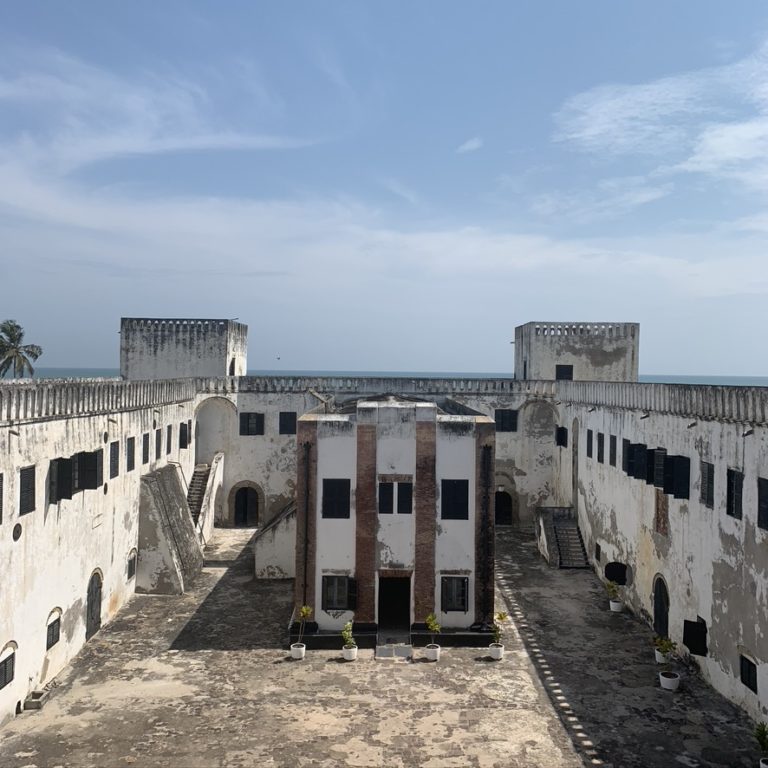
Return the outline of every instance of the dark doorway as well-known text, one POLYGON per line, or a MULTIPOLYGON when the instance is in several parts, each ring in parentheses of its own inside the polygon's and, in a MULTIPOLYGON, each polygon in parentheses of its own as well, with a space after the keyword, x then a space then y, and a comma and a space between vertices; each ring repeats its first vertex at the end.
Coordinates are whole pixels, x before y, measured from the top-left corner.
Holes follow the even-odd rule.
POLYGON ((508 526, 513 524, 513 515, 512 498, 510 494, 505 491, 497 491, 495 494, 495 524, 498 525, 508 526))
POLYGON ((380 630, 403 630, 408 631, 410 627, 410 606, 411 594, 409 577, 379 578, 378 621, 380 630))
POLYGON ((236 493, 235 498, 234 525, 238 527, 254 527, 258 525, 258 496, 256 490, 252 488, 240 488, 236 493))
POLYGON ((234 377, 235 373, 235 360, 234 358, 230 361, 229 370, 229 375, 234 377))
POLYGON ((87 598, 86 633, 86 640, 93 636, 100 628, 101 622, 102 582, 99 572, 94 572, 91 577, 88 585, 87 598))
POLYGON ((654 586, 654 630, 657 635, 663 637, 668 637, 669 596, 665 582, 661 577, 657 577, 654 586))

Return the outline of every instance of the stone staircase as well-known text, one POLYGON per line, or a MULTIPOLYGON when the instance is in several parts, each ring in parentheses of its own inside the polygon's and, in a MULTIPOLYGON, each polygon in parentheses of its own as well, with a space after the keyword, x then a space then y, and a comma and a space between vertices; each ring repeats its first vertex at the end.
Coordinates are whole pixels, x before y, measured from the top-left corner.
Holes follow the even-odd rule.
POLYGON ((568 568, 589 568, 588 562, 581 534, 576 521, 571 519, 561 519, 554 519, 554 530, 559 556, 559 568, 563 569, 568 568))
POLYGON ((197 525, 206 488, 210 472, 210 466, 206 464, 200 464, 195 466, 194 472, 189 485, 187 496, 188 503, 194 524, 197 525))

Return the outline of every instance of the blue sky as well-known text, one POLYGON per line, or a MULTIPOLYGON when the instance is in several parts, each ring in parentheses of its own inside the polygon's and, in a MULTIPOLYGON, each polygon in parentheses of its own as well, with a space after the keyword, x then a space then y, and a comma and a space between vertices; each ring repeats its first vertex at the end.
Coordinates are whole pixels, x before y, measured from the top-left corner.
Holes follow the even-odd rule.
POLYGON ((768 375, 761 334, 768 320, 768 8, 761 2, 462 2, 112 3, 69 1, 0 4, 0 316, 17 319, 45 350, 40 366, 116 366, 120 316, 237 317, 250 326, 249 367, 273 369, 492 371, 511 373, 513 326, 532 320, 641 322, 641 373, 768 375))

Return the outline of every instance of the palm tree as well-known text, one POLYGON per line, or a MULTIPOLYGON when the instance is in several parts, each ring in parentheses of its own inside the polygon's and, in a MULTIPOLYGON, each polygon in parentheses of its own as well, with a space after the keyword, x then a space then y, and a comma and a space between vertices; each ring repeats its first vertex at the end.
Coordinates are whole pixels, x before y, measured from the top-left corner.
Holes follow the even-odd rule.
POLYGON ((5 320, 0 325, 0 378, 4 377, 8 371, 12 370, 14 378, 24 377, 26 371, 31 377, 34 373, 34 369, 30 361, 35 361, 39 358, 43 351, 40 346, 31 344, 23 346, 24 329, 14 320, 5 320))

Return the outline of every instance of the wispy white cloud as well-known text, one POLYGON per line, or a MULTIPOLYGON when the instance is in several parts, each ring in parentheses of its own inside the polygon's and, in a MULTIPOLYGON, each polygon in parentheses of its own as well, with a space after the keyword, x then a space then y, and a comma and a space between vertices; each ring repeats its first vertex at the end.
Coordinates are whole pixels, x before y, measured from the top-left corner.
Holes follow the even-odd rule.
POLYGON ((417 205, 420 201, 419 195, 415 191, 405 184, 398 180, 393 178, 383 178, 378 181, 383 187, 394 195, 404 200, 412 205, 417 205))
POLYGON ((477 151, 483 147, 483 138, 476 136, 469 139, 456 148, 456 153, 463 154, 477 151))

